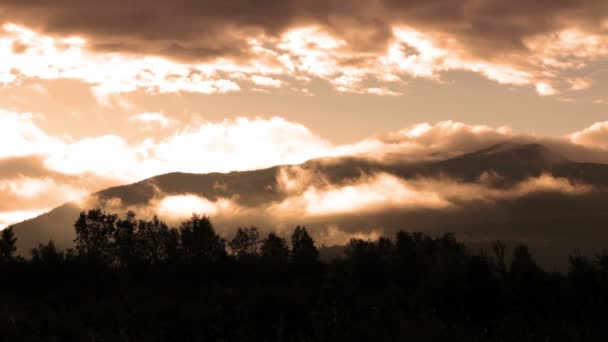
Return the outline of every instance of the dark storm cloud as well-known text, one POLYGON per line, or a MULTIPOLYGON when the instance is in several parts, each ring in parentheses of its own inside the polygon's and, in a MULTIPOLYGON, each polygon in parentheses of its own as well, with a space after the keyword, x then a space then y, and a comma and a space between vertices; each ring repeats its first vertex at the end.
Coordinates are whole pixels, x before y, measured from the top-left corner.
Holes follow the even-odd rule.
POLYGON ((487 1, 423 0, 408 1, 392 0, 361 0, 357 1, 337 0, 256 0, 201 1, 189 0, 164 1, 156 0, 55 0, 4 0, 0 6, 1 20, 19 23, 53 34, 80 34, 92 39, 92 46, 100 50, 167 55, 172 57, 203 60, 216 57, 247 56, 246 44, 248 37, 261 33, 273 36, 298 25, 317 24, 350 42, 353 49, 372 50, 384 48, 391 37, 391 25, 403 24, 457 39, 473 55, 491 58, 507 53, 526 53, 524 39, 536 34, 548 33, 565 28, 578 28, 592 31, 605 30, 604 21, 608 13, 608 2, 600 0, 516 0, 512 1, 492 0, 487 1))

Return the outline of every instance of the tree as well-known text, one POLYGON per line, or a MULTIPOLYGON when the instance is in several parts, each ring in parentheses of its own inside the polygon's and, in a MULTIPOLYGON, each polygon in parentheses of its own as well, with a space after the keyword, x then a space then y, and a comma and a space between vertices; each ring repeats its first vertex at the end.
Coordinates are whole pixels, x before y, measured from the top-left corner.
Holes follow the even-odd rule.
POLYGON ((500 274, 503 278, 506 276, 506 259, 505 255, 506 247, 505 243, 502 241, 498 240, 494 242, 493 241, 492 247, 494 254, 496 258, 496 265, 498 270, 500 274))
POLYGON ((3 230, 1 235, 0 242, 0 261, 6 262, 12 260, 16 251, 16 244, 17 238, 16 238, 12 227, 8 227, 3 230))
POLYGON ((268 262, 276 264, 283 264, 288 262, 289 254, 289 250, 285 239, 281 238, 273 233, 271 233, 263 240, 261 248, 261 253, 262 259, 268 262))
POLYGON ((226 256, 225 245, 225 240, 221 238, 216 233, 211 223, 210 219, 206 216, 199 216, 195 214, 191 219, 181 224, 180 231, 182 242, 182 246, 186 257, 200 260, 213 261, 217 261, 226 256))
POLYGON ((259 232, 257 228, 252 226, 248 228, 238 228, 234 238, 229 242, 229 246, 233 254, 239 259, 249 258, 257 256, 258 252, 259 236, 259 232))
POLYGON ((167 260, 172 253, 174 237, 167 225, 156 216, 154 216, 152 220, 148 221, 140 220, 137 226, 137 231, 135 237, 135 244, 136 254, 141 260, 151 264, 157 264, 167 260))
POLYGON ((34 263, 49 265, 58 265, 62 263, 65 259, 64 253, 58 250, 52 240, 45 245, 39 243, 38 247, 31 250, 32 260, 33 264, 34 263))
POLYGON ((315 263, 318 259, 319 253, 314 241, 309 235, 305 227, 297 226, 294 231, 291 238, 292 246, 291 252, 292 260, 296 263, 304 264, 315 263))
POLYGON ((76 233, 75 243, 78 254, 100 263, 108 264, 112 263, 116 255, 115 250, 114 236, 116 228, 117 215, 104 212, 100 209, 94 209, 87 212, 82 212, 74 225, 76 233))
POLYGON ((524 277, 540 272, 540 268, 533 259, 526 245, 519 245, 514 249, 513 254, 513 260, 510 266, 510 273, 514 275, 518 275, 524 277))
POLYGON ((415 248, 416 244, 412 236, 407 232, 403 231, 399 231, 396 236, 396 251, 399 257, 402 264, 411 265, 415 256, 415 248))
POLYGON ((348 258, 356 262, 371 263, 388 262, 392 260, 395 253, 394 245, 390 239, 385 237, 381 237, 376 242, 352 238, 344 251, 348 258))
POLYGON ((354 261, 369 261, 378 259, 377 247, 374 242, 361 239, 352 238, 347 246, 346 245, 345 253, 348 258, 354 261))
POLYGON ((116 224, 116 229, 114 233, 114 240, 116 245, 118 261, 120 265, 124 267, 132 263, 135 256, 135 233, 136 225, 135 214, 132 210, 126 214, 125 219, 118 220, 116 224))
POLYGON ((168 232, 168 237, 164 240, 167 259, 168 262, 174 262, 180 258, 180 231, 174 228, 170 228, 168 232))

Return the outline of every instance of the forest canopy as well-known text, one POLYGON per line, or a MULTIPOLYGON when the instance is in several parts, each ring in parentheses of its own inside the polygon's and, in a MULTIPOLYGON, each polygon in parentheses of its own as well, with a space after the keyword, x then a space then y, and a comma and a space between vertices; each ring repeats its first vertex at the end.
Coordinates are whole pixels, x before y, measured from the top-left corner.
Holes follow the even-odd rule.
POLYGON ((237 228, 233 237, 223 237, 217 234, 209 217, 196 215, 173 228, 158 218, 143 219, 130 212, 123 217, 97 209, 81 213, 75 221, 75 249, 59 250, 52 241, 32 249, 29 260, 15 256, 16 238, 11 228, 3 229, 0 239, 0 331, 11 340, 212 340, 280 340, 299 341, 349 339, 358 340, 390 340, 411 338, 416 340, 463 339, 478 341, 574 340, 595 339, 606 335, 601 322, 607 318, 608 291, 608 252, 589 258, 575 252, 570 256, 568 273, 547 272, 539 266, 525 244, 510 248, 502 241, 494 241, 491 250, 471 251, 451 233, 433 237, 417 232, 399 231, 394 238, 381 237, 377 240, 352 239, 345 248, 343 257, 328 261, 319 259, 319 249, 305 227, 297 226, 287 238, 273 233, 263 236, 255 226, 237 228))

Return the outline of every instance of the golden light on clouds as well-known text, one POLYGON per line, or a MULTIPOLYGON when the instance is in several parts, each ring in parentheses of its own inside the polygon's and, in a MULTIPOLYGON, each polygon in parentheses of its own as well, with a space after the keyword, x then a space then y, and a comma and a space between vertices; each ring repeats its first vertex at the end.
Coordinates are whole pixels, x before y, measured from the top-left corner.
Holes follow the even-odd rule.
POLYGON ((92 51, 85 39, 77 37, 51 37, 14 24, 5 24, 0 35, 0 82, 5 84, 18 83, 25 79, 75 79, 89 84, 96 97, 103 103, 109 95, 140 90, 150 93, 171 93, 184 92, 206 94, 218 94, 239 91, 248 84, 267 89, 288 88, 303 91, 313 78, 326 80, 339 92, 398 96, 409 78, 421 78, 440 81, 442 73, 461 70, 476 73, 501 84, 532 87, 541 95, 553 95, 563 90, 579 90, 588 88, 589 82, 583 83, 582 78, 572 79, 569 87, 560 83, 560 72, 584 67, 587 63, 608 55, 606 38, 574 30, 528 39, 525 46, 536 54, 531 58, 511 57, 499 60, 486 61, 470 55, 462 44, 455 39, 422 32, 409 27, 395 26, 392 31, 393 39, 384 52, 359 52, 344 39, 333 36, 317 26, 289 29, 278 39, 262 36, 249 40, 247 49, 252 51, 250 58, 243 60, 220 59, 212 62, 194 63, 175 61, 162 57, 92 51))
POLYGON ((87 49, 87 43, 84 39, 69 37, 60 39, 42 35, 26 28, 12 24, 4 24, 4 34, 0 36, 0 55, 3 62, 0 68, 0 79, 5 83, 19 82, 21 78, 58 79, 77 79, 91 85, 95 95, 102 99, 109 94, 131 92, 140 89, 150 92, 166 93, 182 91, 209 94, 239 90, 238 85, 232 81, 220 78, 214 71, 203 65, 192 65, 176 63, 160 57, 146 57, 125 55, 116 53, 96 53, 87 49))
POLYGON ((554 177, 549 174, 544 174, 524 180, 507 188, 497 188, 487 183, 487 176, 482 178, 477 182, 466 182, 443 177, 433 178, 417 177, 410 179, 405 179, 386 173, 364 175, 345 184, 330 184, 320 176, 311 172, 292 167, 278 173, 278 183, 289 195, 285 200, 273 205, 268 209, 272 215, 287 216, 322 216, 348 214, 360 214, 387 211, 398 209, 441 209, 456 208, 462 204, 479 201, 488 202, 520 198, 531 194, 544 192, 577 195, 588 193, 592 188, 584 184, 573 184, 567 179, 554 177))
POLYGON ((576 144, 604 149, 608 149, 608 121, 603 122, 599 122, 595 123, 589 127, 582 130, 574 133, 569 136, 571 141, 576 144))
MULTIPOLYGON (((563 6, 562 2, 543 3, 541 11, 531 7, 529 13, 491 2, 467 1, 445 7, 413 2, 339 2, 329 6, 312 6, 307 2, 236 4, 252 15, 237 15, 214 3, 192 2, 190 9, 176 8, 168 1, 149 6, 149 1, 133 0, 120 7, 126 17, 114 16, 102 2, 86 2, 93 10, 83 11, 79 2, 67 7, 30 2, 1 4, 0 39, 0 147, 0 225, 19 220, 111 185, 130 183, 169 172, 201 173, 243 171, 304 162, 316 158, 355 157, 378 164, 445 159, 509 140, 548 144, 570 159, 608 163, 608 124, 605 118, 608 36, 601 6, 563 6), (140 13, 143 5, 151 19, 136 23, 123 19, 140 13), (526 129, 532 122, 537 129, 526 129), (201 18, 189 14, 195 10, 201 18)), ((266 216, 291 215, 329 216, 387 208, 451 208, 467 198, 490 203, 544 190, 575 195, 591 190, 550 175, 540 175, 506 189, 495 189, 482 182, 468 184, 448 179, 404 179, 385 173, 365 175, 342 184, 332 184, 321 175, 312 175, 296 168, 282 169, 276 184, 286 198, 263 210, 266 216)), ((217 200, 187 194, 158 198, 158 211, 171 216, 188 216, 196 210, 218 215, 244 211, 233 196, 217 200)), ((340 239, 338 227, 328 233, 328 239, 340 239)))
POLYGON ((293 215, 298 213, 302 215, 313 216, 334 215, 338 214, 371 212, 399 208, 444 208, 450 205, 436 193, 418 190, 411 187, 404 181, 394 176, 387 174, 378 174, 368 178, 364 178, 350 184, 342 186, 331 186, 323 188, 312 186, 307 187, 304 192, 288 198, 271 209, 279 214, 293 215))
POLYGON ((230 199, 222 198, 215 201, 209 201, 208 199, 194 195, 178 195, 176 196, 166 196, 160 201, 156 207, 156 212, 162 217, 173 219, 186 219, 195 214, 202 214, 212 216, 223 216, 221 215, 233 216, 237 214, 238 206, 233 203, 230 199))
POLYGON ((46 212, 49 209, 40 209, 38 210, 34 210, 24 211, 22 210, 6 212, 0 212, 0 230, 5 228, 10 225, 16 223, 38 216, 46 212))
MULTIPOLYGON (((402 161, 444 158, 472 151, 479 147, 510 140, 524 139, 549 143, 571 156, 584 156, 585 150, 576 149, 577 145, 605 149, 608 136, 605 123, 599 123, 558 140, 514 134, 508 127, 493 128, 481 125, 471 125, 450 121, 440 122, 436 124, 422 123, 388 134, 367 138, 350 144, 336 145, 309 130, 306 126, 277 117, 269 119, 251 119, 243 118, 191 125, 167 127, 174 132, 161 140, 146 138, 137 142, 128 142, 117 134, 77 139, 50 135, 38 126, 44 116, 3 111, 0 117, 0 143, 12 149, 1 149, 1 158, 41 158, 41 168, 36 176, 15 175, 0 180, 0 190, 38 207, 30 212, 37 213, 100 189, 94 187, 96 177, 108 179, 114 184, 129 183, 160 174, 176 171, 198 173, 250 170, 284 164, 298 164, 314 158, 358 155, 379 162, 391 162, 395 157, 402 161), (90 178, 91 182, 75 181, 68 177, 90 178)), ((293 167, 279 171, 277 185, 287 196, 284 202, 274 204, 275 213, 296 211, 308 215, 331 215, 342 212, 362 211, 391 207, 425 207, 432 208, 449 207, 464 199, 497 200, 517 197, 535 191, 555 191, 567 193, 582 193, 589 190, 545 175, 517 185, 509 190, 492 190, 483 185, 463 185, 451 181, 417 179, 405 181, 390 175, 381 174, 360 179, 343 186, 328 186, 322 175, 315 175, 293 167)), ((160 203, 164 213, 177 212, 191 214, 196 208, 215 213, 224 213, 235 208, 230 199, 220 202, 189 196, 179 196, 160 203)), ((165 116, 158 113, 142 113, 137 119, 163 126, 165 116)), ((23 210, 8 208, 0 211, 8 218, 14 210, 24 216, 23 210)), ((591 153, 589 158, 597 158, 602 156, 591 153)))

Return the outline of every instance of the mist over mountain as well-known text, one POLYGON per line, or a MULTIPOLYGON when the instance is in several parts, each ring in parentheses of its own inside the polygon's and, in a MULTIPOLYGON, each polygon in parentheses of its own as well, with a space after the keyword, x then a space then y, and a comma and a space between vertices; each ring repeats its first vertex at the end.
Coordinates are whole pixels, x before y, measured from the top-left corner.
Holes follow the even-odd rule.
POLYGON ((73 224, 80 211, 95 207, 122 214, 131 209, 144 218, 156 215, 172 224, 195 213, 210 215, 220 235, 232 236, 237 227, 255 225, 264 231, 283 232, 298 224, 306 225, 319 243, 328 246, 345 244, 351 237, 374 239, 381 235, 391 236, 400 229, 435 234, 450 232, 472 245, 480 246, 497 239, 527 243, 545 265, 554 266, 566 261, 552 259, 554 255, 564 256, 576 249, 591 253, 605 247, 608 223, 608 165, 570 161, 556 151, 542 144, 509 142, 494 145, 456 157, 421 161, 377 160, 356 157, 316 159, 300 165, 279 166, 255 171, 200 174, 172 173, 161 175, 132 184, 110 188, 93 194, 84 200, 65 204, 45 214, 14 226, 18 239, 18 252, 23 255, 38 244, 52 239, 60 248, 71 248, 74 237, 73 224))

